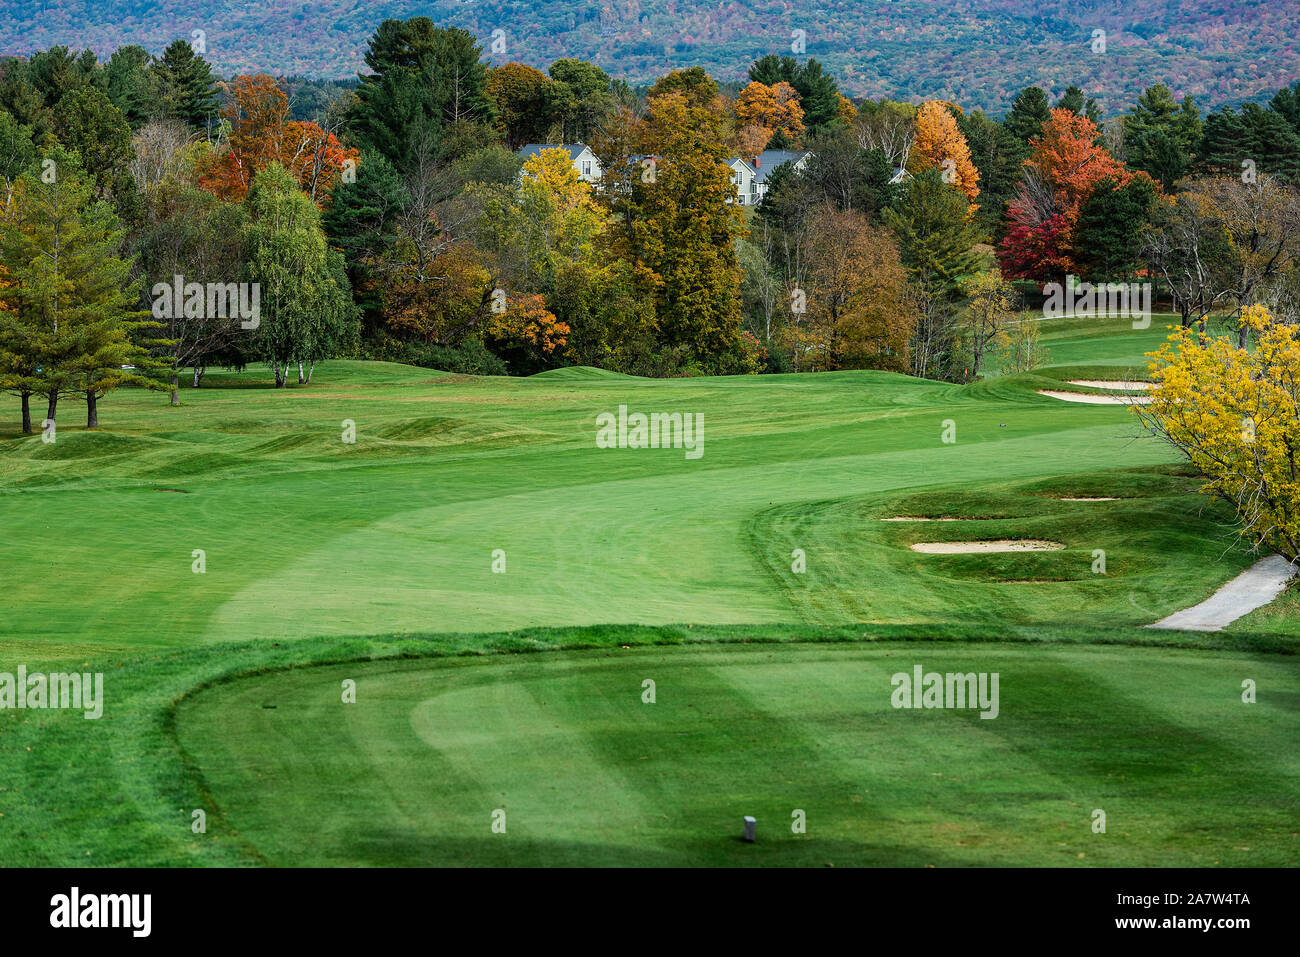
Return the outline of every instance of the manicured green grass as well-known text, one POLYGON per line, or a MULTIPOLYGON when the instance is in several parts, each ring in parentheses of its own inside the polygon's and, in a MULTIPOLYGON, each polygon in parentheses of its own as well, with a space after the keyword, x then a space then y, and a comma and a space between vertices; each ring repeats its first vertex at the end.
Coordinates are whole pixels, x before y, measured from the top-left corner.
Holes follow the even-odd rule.
MULTIPOLYGON (((968 488, 1122 470, 1172 461, 1170 451, 1140 433, 1128 410, 1057 403, 1011 381, 961 388, 880 373, 660 381, 601 377, 473 380, 378 364, 332 363, 319 370, 312 387, 282 391, 251 387, 255 377, 209 374, 210 388, 183 391, 186 405, 170 409, 156 394, 118 393, 104 403, 102 432, 64 428, 53 446, 33 437, 4 440, 0 468, 6 619, 10 638, 39 658, 189 646, 199 641, 614 623, 794 623, 808 620, 809 607, 787 588, 791 546, 807 550, 811 581, 832 566, 863 581, 898 564, 894 551, 814 552, 822 542, 794 542, 772 512, 836 517, 907 490, 968 488), (680 449, 595 449, 595 417, 623 405, 634 411, 694 412, 704 416, 704 456, 691 462, 680 449), (357 443, 341 442, 344 419, 356 422, 357 443), (496 548, 506 551, 506 574, 491 571, 496 548), (205 553, 206 573, 192 573, 194 550, 205 553), (956 444, 941 441, 946 421, 956 426, 956 444)), ((1097 623, 1109 623, 1137 585, 1153 616, 1173 611, 1240 569, 1244 557, 1210 555, 1224 539, 1212 516, 1195 516, 1137 544, 1153 558, 1145 585, 1133 577, 1141 566, 1121 561, 1094 599, 1097 623), (1179 556, 1186 537, 1200 537, 1194 555, 1179 556)), ((905 613, 926 584, 899 578, 896 600, 905 613)), ((1076 533, 1070 540, 1073 560, 1112 543, 1076 533)), ((839 530, 864 542, 881 538, 875 522, 850 523, 839 530)), ((1104 510, 1117 528, 1128 520, 1123 506, 1104 510)), ((1033 617, 1048 621, 1056 614, 1049 600, 1033 617)), ((951 562, 941 558, 916 566, 940 571, 951 562)), ((1082 532, 1092 510, 1080 509, 1075 520, 1082 532)), ((1076 602, 1059 609, 1072 621, 1076 602)), ((902 613, 890 620, 932 620, 902 613)))
MULTIPOLYGON (((1235 547, 1228 514, 1193 491, 1198 483, 1120 407, 1075 405, 1036 395, 1066 369, 1101 366, 1152 346, 1131 330, 1066 322, 1042 332, 1068 346, 1065 366, 958 387, 877 372, 656 381, 570 368, 527 379, 472 378, 383 363, 328 362, 309 387, 272 390, 263 372, 213 373, 175 409, 160 395, 123 390, 102 402, 100 431, 79 430, 77 404, 65 401, 56 443, 17 435, 16 401, 0 417, 0 622, 0 671, 65 667, 106 672, 105 717, 93 722, 69 712, 0 711, 0 864, 244 864, 272 858, 298 807, 329 818, 330 808, 296 784, 275 785, 262 837, 246 841, 233 804, 246 789, 220 782, 209 761, 237 772, 237 755, 216 756, 191 737, 182 753, 175 733, 190 726, 190 694, 200 703, 275 675, 312 682, 313 666, 374 659, 531 651, 755 640, 944 642, 976 662, 1005 640, 1051 654, 1103 642, 1118 656, 1156 653, 1122 646, 1213 649, 1225 660, 1269 652, 1268 668, 1291 669, 1300 638, 1294 592, 1215 636, 1150 631, 1139 626, 1203 599, 1254 559, 1235 547), (704 457, 689 461, 681 449, 596 449, 596 415, 618 410, 702 414, 704 457), (919 555, 911 543, 1042 537, 1067 546, 1044 554, 919 555), (190 833, 190 810, 214 807, 218 824, 202 837, 190 833), (898 514, 970 519, 961 522, 885 523, 898 514), (342 442, 345 419, 356 423, 356 444, 342 442), (205 574, 191 571, 195 549, 204 551, 205 574), (494 550, 505 551, 505 573, 493 572, 494 550), (1064 502, 1067 497, 1117 497, 1113 502, 1064 502)), ((608 862, 628 846, 580 836, 577 818, 563 826, 575 861, 608 862)), ((726 786, 703 755, 693 777, 703 798, 726 786)), ((809 788, 824 795, 845 772, 831 764, 809 771, 809 788)), ((764 716, 768 728, 803 722, 802 699, 764 716)), ((374 863, 383 858, 320 837, 316 850, 374 863)), ((786 651, 764 681, 801 673, 800 655, 786 651)), ((1039 859, 1009 845, 979 862, 1039 859)), ((884 804, 900 809, 915 796, 902 779, 884 804)), ((1169 748, 1199 747, 1197 734, 1169 731, 1169 748)), ((514 668, 548 668, 549 654, 509 659, 514 668)), ((420 661, 411 672, 440 673, 446 662, 420 661)), ((711 819, 690 818, 697 834, 714 835, 711 819)), ((1159 688, 1182 679, 1165 661, 1159 688)), ((1061 729, 1038 721, 1046 747, 1061 729)), ((1055 672, 1034 684, 1048 701, 1055 672)), ((862 851, 846 816, 847 842, 862 851)), ((292 733, 312 734, 314 716, 292 733)))
POLYGON ((179 740, 203 771, 211 799, 210 827, 235 834, 269 865, 979 865, 1295 866, 1300 860, 1297 733, 1300 680, 1291 664, 1273 657, 1146 649, 887 644, 864 646, 769 646, 620 650, 472 660, 354 664, 282 672, 216 686, 185 703, 178 716, 179 740), (999 672, 999 714, 990 721, 974 710, 902 710, 891 707, 891 674, 925 670, 999 672), (751 847, 738 841, 743 814, 757 816, 760 841, 751 847), (1256 680, 1260 701, 1250 706, 1239 698, 1243 678, 1256 680), (356 704, 341 703, 343 680, 356 681, 356 704), (491 832, 493 810, 505 809, 506 833, 491 832), (806 812, 807 834, 792 833, 794 810, 806 812), (1092 833, 1094 808, 1106 813, 1106 833, 1092 833), (643 703, 643 680, 654 680, 655 704, 643 703))

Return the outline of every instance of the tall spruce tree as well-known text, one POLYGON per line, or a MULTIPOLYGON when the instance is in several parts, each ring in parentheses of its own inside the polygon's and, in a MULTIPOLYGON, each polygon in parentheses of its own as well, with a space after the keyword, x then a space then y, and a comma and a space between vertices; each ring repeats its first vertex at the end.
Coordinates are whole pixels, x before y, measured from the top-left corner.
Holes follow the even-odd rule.
POLYGON ((486 91, 487 68, 474 37, 462 29, 439 29, 426 16, 406 20, 385 19, 370 40, 364 61, 371 72, 361 76, 357 102, 348 119, 354 143, 362 149, 373 149, 388 158, 401 173, 409 172, 422 157, 447 158, 460 140, 474 137, 460 127, 486 126, 494 119, 494 110, 486 91))
POLYGON ((1240 176, 1250 174, 1270 173, 1289 183, 1300 183, 1300 137, 1283 114, 1254 103, 1246 103, 1239 114, 1228 108, 1209 114, 1206 118, 1200 149, 1199 167, 1209 172, 1240 176))
POLYGON ((382 287, 373 276, 371 264, 395 243, 400 216, 410 199, 398 173, 382 154, 371 150, 363 153, 354 182, 339 184, 331 195, 331 203, 323 215, 322 225, 330 245, 342 251, 350 283, 366 321, 367 328, 377 328, 381 321, 382 287))
POLYGON ((1082 89, 1076 85, 1070 85, 1063 93, 1056 104, 1056 108, 1063 108, 1084 116, 1099 126, 1101 122, 1101 109, 1095 98, 1087 97, 1082 89))
POLYGON ((178 39, 169 44, 161 57, 154 62, 152 69, 157 80, 161 110, 182 120, 194 128, 207 129, 219 114, 219 104, 215 80, 209 65, 185 40, 178 39))
POLYGON ((903 195, 895 207, 884 211, 884 221, 895 232, 904 264, 915 281, 928 295, 955 298, 959 297, 961 283, 977 270, 979 260, 972 248, 980 239, 979 228, 969 219, 967 202, 963 194, 946 183, 937 169, 931 168, 911 178, 903 195))
POLYGON ((146 50, 138 45, 129 45, 118 48, 104 66, 105 92, 112 103, 122 114, 133 128, 138 128, 156 112, 157 102, 158 77, 150 70, 152 59, 146 50))
POLYGON ((1010 110, 1003 121, 1003 125, 1013 138, 1017 145, 1018 157, 1022 160, 1028 157, 1030 152, 1029 141, 1040 134, 1044 125, 1050 117, 1049 101, 1047 95, 1041 88, 1032 86, 1020 91, 1014 99, 1010 110))
POLYGON ((1165 84, 1156 84, 1143 92, 1123 120, 1125 159, 1129 167, 1147 172, 1167 190, 1188 171, 1194 151, 1200 147, 1202 125, 1198 110, 1191 95, 1179 103, 1165 84))

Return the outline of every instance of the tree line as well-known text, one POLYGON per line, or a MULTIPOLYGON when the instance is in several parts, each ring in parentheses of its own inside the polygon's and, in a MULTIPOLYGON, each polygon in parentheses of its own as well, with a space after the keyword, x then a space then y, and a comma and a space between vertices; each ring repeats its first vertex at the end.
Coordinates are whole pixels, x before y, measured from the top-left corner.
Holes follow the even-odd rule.
POLYGON ((21 399, 25 432, 37 397, 53 421, 60 397, 83 397, 93 427, 99 398, 121 384, 159 389, 179 403, 182 381, 199 388, 207 367, 265 364, 278 387, 309 381, 318 360, 356 355, 479 374, 524 374, 571 363, 655 376, 881 368, 958 382, 979 376, 995 348, 1009 368, 1032 368, 1040 359, 1034 324, 1013 321, 1026 293, 1073 276, 1094 281, 1154 281, 1187 326, 1262 302, 1283 322, 1300 315, 1296 182, 1300 174, 1300 82, 1261 105, 1206 114, 1157 83, 1126 114, 1105 121, 1096 101, 1072 86, 1054 104, 1039 87, 1023 89, 1000 119, 947 102, 850 101, 816 60, 766 55, 751 66, 747 84, 719 84, 700 67, 678 70, 638 89, 583 60, 559 59, 545 72, 518 63, 489 67, 473 35, 419 18, 383 21, 369 43, 359 84, 306 85, 261 74, 220 79, 184 40, 155 56, 124 46, 105 61, 61 47, 0 62, 0 386, 21 399), (764 150, 792 150, 804 160, 767 170, 762 204, 739 203, 729 160, 758 163, 764 150), (585 182, 563 149, 518 156, 524 144, 588 144, 604 169, 599 183, 585 182))

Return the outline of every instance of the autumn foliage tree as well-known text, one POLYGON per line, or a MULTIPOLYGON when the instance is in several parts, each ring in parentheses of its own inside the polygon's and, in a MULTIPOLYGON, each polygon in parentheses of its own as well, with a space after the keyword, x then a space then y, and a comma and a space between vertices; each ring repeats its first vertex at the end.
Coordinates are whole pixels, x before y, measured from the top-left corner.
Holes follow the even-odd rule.
POLYGON ((291 120, 287 95, 268 74, 238 76, 234 81, 230 101, 222 114, 228 127, 226 149, 218 151, 205 161, 199 176, 199 185, 226 200, 243 201, 257 172, 272 164, 278 164, 288 170, 303 191, 320 207, 326 204, 332 190, 349 170, 354 174, 360 159, 360 151, 344 147, 335 136, 313 122, 291 120))
POLYGON ((740 276, 734 241, 744 228, 726 160, 724 117, 714 108, 716 98, 697 106, 682 92, 671 92, 650 96, 648 121, 637 129, 648 163, 630 183, 630 195, 614 199, 613 211, 624 220, 611 234, 611 252, 630 260, 635 288, 654 305, 660 347, 678 353, 684 363, 707 369, 725 369, 728 357, 736 354, 740 321, 740 276))
POLYGON ((1275 322, 1266 307, 1254 304, 1243 311, 1242 321, 1258 335, 1258 346, 1251 351, 1240 347, 1228 336, 1213 336, 1187 327, 1176 329, 1159 351, 1150 354, 1149 368, 1155 381, 1150 405, 1133 407, 1144 426, 1182 453, 1206 480, 1200 490, 1229 503, 1239 516, 1241 536, 1253 547, 1275 549, 1294 562, 1300 557, 1300 430, 1300 338, 1294 325, 1275 322))
POLYGON ((1051 109, 1050 117, 1039 136, 1031 140, 1031 155, 1028 162, 1054 190, 1062 213, 1071 225, 1077 223, 1081 209, 1102 181, 1111 179, 1116 187, 1124 186, 1134 174, 1098 144, 1099 130, 1090 119, 1067 109, 1051 109))
POLYGON ((528 143, 546 142, 552 124, 560 119, 556 108, 562 105, 564 92, 560 84, 534 67, 519 63, 510 63, 488 70, 485 87, 488 96, 496 107, 496 123, 505 140, 507 148, 516 150, 528 143))
POLYGON ((460 344, 471 334, 487 314, 493 289, 489 273, 472 247, 466 243, 449 245, 425 262, 409 239, 399 235, 390 266, 384 277, 383 316, 386 323, 395 332, 428 344, 447 346, 460 344))
POLYGON ((871 225, 864 214, 854 210, 842 211, 826 203, 812 212, 807 289, 800 290, 807 311, 790 328, 797 366, 802 369, 877 368, 903 372, 908 370, 908 343, 917 322, 915 306, 907 294, 908 275, 900 261, 898 248, 888 230, 871 225))
POLYGON ((978 185, 979 173, 972 161, 969 147, 949 104, 939 101, 931 101, 922 105, 917 113, 915 137, 913 141, 909 164, 913 172, 937 167, 946 183, 962 191, 969 200, 972 214, 978 207, 974 202, 980 191, 978 185))
POLYGON ((750 159, 763 150, 775 135, 783 144, 796 145, 804 132, 803 113, 797 93, 789 83, 780 81, 770 86, 753 81, 741 91, 735 107, 741 145, 741 156, 750 159))
POLYGON ((485 337, 493 351, 507 359, 513 371, 523 373, 544 369, 564 346, 570 330, 568 325, 558 320, 547 307, 544 297, 537 294, 528 294, 507 302, 505 309, 491 315, 485 329, 485 337))
POLYGON ((1008 208, 1009 229, 997 252, 1005 274, 1012 278, 1028 278, 1044 281, 1079 269, 1079 258, 1074 248, 1081 213, 1099 189, 1116 190, 1125 188, 1136 175, 1150 180, 1146 173, 1130 171, 1100 144, 1098 127, 1088 118, 1066 108, 1053 109, 1039 136, 1030 139, 1031 155, 1025 162, 1021 181, 1008 208))

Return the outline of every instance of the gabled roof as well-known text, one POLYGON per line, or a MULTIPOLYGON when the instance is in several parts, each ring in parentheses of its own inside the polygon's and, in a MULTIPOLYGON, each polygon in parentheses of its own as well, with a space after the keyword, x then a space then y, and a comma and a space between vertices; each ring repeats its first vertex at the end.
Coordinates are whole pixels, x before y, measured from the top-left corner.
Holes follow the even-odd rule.
POLYGON ((560 149, 565 150, 574 162, 588 147, 584 144, 527 144, 518 151, 518 155, 526 160, 532 156, 544 150, 553 149, 560 149))
POLYGON ((753 175, 756 175, 756 170, 752 165, 741 158, 737 157, 733 157, 726 160, 726 164, 730 167, 734 167, 738 163, 746 169, 753 175))
POLYGON ((768 175, 775 169, 788 163, 797 163, 810 155, 810 151, 806 150, 791 151, 787 150, 765 150, 759 156, 755 165, 756 173, 759 183, 766 183, 768 175))

